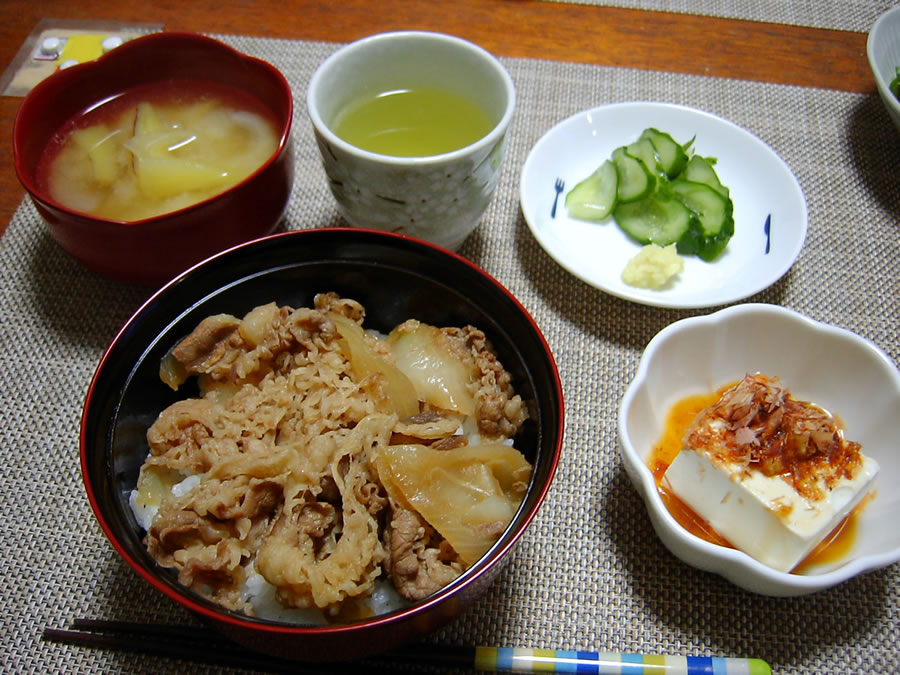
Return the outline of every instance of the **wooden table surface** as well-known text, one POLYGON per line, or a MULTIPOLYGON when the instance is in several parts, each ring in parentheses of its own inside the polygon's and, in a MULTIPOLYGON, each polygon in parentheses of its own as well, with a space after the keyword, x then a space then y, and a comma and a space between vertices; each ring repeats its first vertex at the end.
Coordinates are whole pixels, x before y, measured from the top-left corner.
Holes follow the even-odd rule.
MULTIPOLYGON (((160 23, 165 29, 308 40, 346 42, 379 32, 403 29, 432 30, 454 34, 477 43, 499 56, 524 57, 725 77, 866 93, 875 91, 865 52, 866 34, 860 33, 678 14, 527 0, 455 0, 451 3, 431 0, 391 0, 390 4, 361 0, 222 0, 131 2, 116 0, 93 0, 89 3, 75 3, 70 0, 3 0, 0 4, 0 63, 5 70, 40 19, 87 20, 160 23)), ((21 98, 0 96, 0 210, 1 235, 25 194, 15 174, 11 139, 15 116, 21 98)))

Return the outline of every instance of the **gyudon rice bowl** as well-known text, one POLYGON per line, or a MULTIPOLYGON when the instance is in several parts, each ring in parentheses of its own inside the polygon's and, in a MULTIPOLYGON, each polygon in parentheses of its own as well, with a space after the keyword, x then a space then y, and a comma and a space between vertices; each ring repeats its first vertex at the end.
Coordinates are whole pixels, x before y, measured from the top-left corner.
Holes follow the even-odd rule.
MULTIPOLYGON (((81 465, 87 497, 99 525, 122 560, 155 591, 250 649, 302 661, 350 660, 385 651, 433 633, 481 599, 506 566, 547 498, 559 461, 565 424, 561 383, 552 353, 536 322, 512 294, 487 273, 459 255, 410 237, 355 228, 320 228, 271 235, 217 255, 169 282, 128 319, 107 347, 87 391, 80 429, 81 465), (496 514, 505 499, 516 513, 501 535, 479 559, 470 563, 463 537, 432 516, 401 478, 414 472, 400 460, 439 456, 443 461, 458 458, 465 481, 457 480, 454 466, 437 466, 431 475, 453 490, 454 509, 439 508, 440 515, 456 514, 469 538, 499 530, 496 514), (277 598, 279 586, 265 580, 256 563, 267 536, 274 535, 288 498, 311 516, 323 514, 323 530, 295 534, 310 571, 285 576, 287 607, 277 598), (445 395, 455 404, 429 402, 416 391, 418 416, 393 409, 405 400, 393 380, 422 386, 404 359, 429 337, 446 347, 440 354, 466 352, 460 372, 467 397, 458 398, 457 381, 448 375, 445 395), (204 481, 217 481, 215 494, 254 484, 227 520, 228 504, 213 499, 185 516, 185 533, 158 531, 172 566, 167 567, 147 549, 147 526, 177 510, 169 499, 183 500, 204 481), (331 579, 328 565, 337 566, 345 533, 376 531, 378 535, 370 537, 372 563, 346 559, 363 572, 336 592, 345 599, 319 610, 305 574, 331 579), (395 572, 419 581, 419 555, 436 571, 460 575, 421 601, 405 600, 390 579, 395 572), (394 518, 392 500, 426 522, 409 547, 417 556, 393 557, 387 533, 413 521, 394 518), (170 428, 176 436, 154 450, 147 438, 164 427, 159 419, 188 404, 204 412, 170 428), (240 452, 267 446, 271 455, 253 472, 239 475, 240 452), (302 406, 291 392, 292 414, 276 404, 287 390, 269 389, 278 380, 314 395, 302 406), (523 496, 510 459, 509 440, 532 467, 523 496), (467 488, 481 480, 504 489, 480 507, 467 488), (306 446, 321 452, 333 441, 330 460, 290 457, 308 439, 306 446), (503 460, 465 464, 466 452, 489 447, 503 460), (142 469, 170 451, 176 468, 142 469), (238 424, 242 397, 257 426, 238 424), (323 375, 302 387, 296 368, 323 375), (342 411, 328 382, 347 397, 342 411), (276 609, 276 618, 263 618, 259 605, 276 609), (243 609, 227 609, 216 597, 230 601, 243 609), (205 452, 192 448, 210 436, 205 452), (472 499, 467 509, 460 505, 459 495, 472 499), (388 467, 399 479, 384 482, 388 467), (366 309, 363 318, 349 298, 366 309), (190 588, 178 579, 193 576, 190 588), (528 415, 513 434, 524 409, 528 415), (277 443, 292 438, 289 449, 277 443), (288 468, 307 471, 289 476, 288 468)), ((129 590, 155 615, 166 610, 138 587, 129 590)), ((542 560, 525 558, 526 574, 542 574, 542 560)), ((104 568, 109 593, 117 593, 117 575, 104 568)), ((411 361, 443 364, 437 357, 411 361)))
POLYGON ((177 572, 178 582, 227 609, 253 616, 306 624, 353 622, 424 599, 455 580, 489 550, 513 520, 529 485, 533 468, 513 443, 529 413, 484 333, 475 326, 437 327, 410 318, 385 335, 366 330, 364 306, 331 292, 316 294, 313 307, 293 308, 273 302, 255 307, 241 319, 225 313, 206 317, 161 360, 160 378, 176 391, 191 380, 197 391, 165 408, 146 432, 149 451, 130 499, 131 510, 145 531, 144 545, 159 565, 177 572))

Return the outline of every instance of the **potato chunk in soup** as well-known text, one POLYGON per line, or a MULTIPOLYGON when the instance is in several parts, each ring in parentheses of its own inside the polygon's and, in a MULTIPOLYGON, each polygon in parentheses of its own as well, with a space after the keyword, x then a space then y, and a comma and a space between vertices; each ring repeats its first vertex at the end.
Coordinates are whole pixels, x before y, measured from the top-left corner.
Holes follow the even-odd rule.
POLYGON ((39 180, 54 200, 70 208, 104 218, 126 221, 137 221, 184 208, 214 196, 245 179, 263 165, 276 151, 279 141, 275 126, 264 110, 225 91, 190 93, 179 87, 163 96, 138 88, 69 122, 57 135, 61 140, 44 151, 38 171, 39 180))

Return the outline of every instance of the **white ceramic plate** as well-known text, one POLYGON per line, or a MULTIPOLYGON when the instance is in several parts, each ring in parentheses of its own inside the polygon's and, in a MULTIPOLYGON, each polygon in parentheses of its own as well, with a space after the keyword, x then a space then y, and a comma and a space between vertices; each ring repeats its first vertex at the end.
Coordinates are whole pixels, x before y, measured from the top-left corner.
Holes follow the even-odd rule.
POLYGON ((589 284, 618 297, 648 305, 677 308, 708 307, 730 303, 747 297, 773 284, 790 268, 801 250, 807 230, 807 209, 804 195, 793 173, 771 148, 755 136, 732 123, 711 114, 678 105, 649 102, 635 102, 608 105, 581 112, 557 124, 538 141, 527 158, 522 171, 520 194, 522 212, 536 240, 562 267, 589 284), (717 158, 716 170, 722 183, 730 189, 734 207, 735 233, 724 252, 714 263, 707 263, 694 256, 685 256, 685 272, 668 288, 657 291, 633 287, 622 282, 621 271, 642 246, 629 239, 610 217, 605 223, 590 223, 569 218, 564 207, 565 193, 594 171, 617 147, 633 142, 647 126, 669 133, 677 142, 684 143, 696 136, 693 146, 695 153, 717 158), (566 183, 553 215, 556 179, 560 178, 566 183), (771 215, 768 236, 764 226, 771 215))

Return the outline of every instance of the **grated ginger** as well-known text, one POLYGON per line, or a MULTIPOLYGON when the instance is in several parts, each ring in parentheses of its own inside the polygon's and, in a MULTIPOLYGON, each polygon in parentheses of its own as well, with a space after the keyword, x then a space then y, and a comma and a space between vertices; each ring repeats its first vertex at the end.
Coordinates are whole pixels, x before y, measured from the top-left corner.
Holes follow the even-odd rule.
POLYGON ((625 283, 631 286, 659 290, 667 286, 684 268, 684 260, 676 253, 676 243, 664 247, 654 244, 645 245, 627 264, 622 273, 622 278, 625 283))

